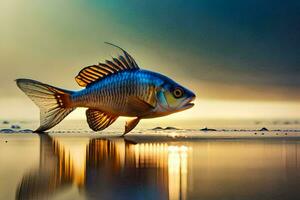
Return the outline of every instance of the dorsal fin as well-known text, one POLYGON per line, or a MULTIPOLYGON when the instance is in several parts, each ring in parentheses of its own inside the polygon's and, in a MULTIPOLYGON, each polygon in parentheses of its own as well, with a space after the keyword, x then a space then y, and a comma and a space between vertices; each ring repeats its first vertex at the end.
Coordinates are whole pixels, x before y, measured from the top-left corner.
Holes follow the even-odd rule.
POLYGON ((140 69, 135 61, 125 50, 118 46, 107 42, 105 42, 105 43, 113 46, 121 50, 123 54, 124 55, 120 55, 116 58, 112 58, 112 60, 106 60, 105 63, 99 63, 98 65, 94 65, 83 68, 75 78, 76 82, 80 85, 79 86, 85 87, 94 82, 102 79, 112 74, 114 74, 118 72, 127 70, 140 69))

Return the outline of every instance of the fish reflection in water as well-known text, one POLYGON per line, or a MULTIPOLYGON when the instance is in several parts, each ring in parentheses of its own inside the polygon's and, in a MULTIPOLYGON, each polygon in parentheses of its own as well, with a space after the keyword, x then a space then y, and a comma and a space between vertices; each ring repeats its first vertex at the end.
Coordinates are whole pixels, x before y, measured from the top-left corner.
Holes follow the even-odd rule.
POLYGON ((91 199, 169 199, 173 200, 180 199, 186 199, 187 187, 187 167, 188 151, 193 150, 183 145, 174 145, 166 143, 140 143, 136 144, 121 138, 108 140, 106 139, 92 139, 81 145, 73 148, 60 138, 53 138, 47 135, 40 135, 40 162, 36 169, 32 170, 22 178, 17 191, 16 199, 46 199, 54 197, 75 186, 79 189, 82 198, 91 199))
MULTIPOLYGON (((38 166, 23 177, 20 184, 16 195, 16 199, 39 199, 51 197, 54 194, 67 188, 71 185, 72 181, 71 180, 70 169, 60 164, 68 163, 68 159, 65 154, 56 154, 52 138, 47 135, 40 135, 40 161, 38 166)), ((58 151, 64 151, 62 149, 58 151)))
POLYGON ((261 200, 270 199, 274 200, 295 199, 300 196, 299 186, 300 182, 300 145, 300 140, 210 140, 153 142, 148 140, 136 143, 119 138, 109 139, 100 139, 57 137, 52 138, 46 135, 40 135, 40 161, 38 166, 22 177, 16 193, 16 199, 67 199, 60 197, 75 190, 71 199, 168 199, 172 200, 197 199, 215 200, 220 199, 230 199, 261 200))

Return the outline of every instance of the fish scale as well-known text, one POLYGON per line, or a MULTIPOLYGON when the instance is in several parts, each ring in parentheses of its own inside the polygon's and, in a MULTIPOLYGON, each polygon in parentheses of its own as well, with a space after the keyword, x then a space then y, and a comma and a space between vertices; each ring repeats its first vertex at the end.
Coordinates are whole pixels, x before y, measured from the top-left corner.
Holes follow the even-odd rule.
POLYGON ((135 96, 140 98, 143 100, 149 100, 149 94, 151 94, 151 88, 155 88, 155 77, 151 77, 148 71, 142 70, 137 70, 133 71, 127 72, 126 71, 115 74, 97 82, 87 88, 73 94, 72 99, 74 106, 87 107, 97 109, 114 113, 121 111, 126 116, 131 116, 131 114, 125 112, 131 109, 127 107, 128 98, 131 96, 135 96))

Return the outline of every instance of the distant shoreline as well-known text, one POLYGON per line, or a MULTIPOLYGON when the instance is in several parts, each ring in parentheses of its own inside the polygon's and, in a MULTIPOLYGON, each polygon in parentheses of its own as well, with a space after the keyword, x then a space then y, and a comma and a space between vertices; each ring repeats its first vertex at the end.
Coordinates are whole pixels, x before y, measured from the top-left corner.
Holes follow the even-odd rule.
MULTIPOLYGON (((148 131, 142 132, 134 132, 128 135, 124 138, 118 137, 122 134, 117 132, 111 133, 83 132, 77 131, 65 133, 59 131, 55 131, 47 133, 44 133, 56 138, 71 138, 69 137, 78 138, 86 138, 93 139, 100 138, 98 139, 118 140, 118 139, 131 141, 139 143, 144 142, 170 142, 183 141, 190 142, 194 141, 197 142, 203 140, 214 140, 218 141, 225 140, 223 141, 238 140, 272 140, 276 141, 293 140, 300 140, 300 131, 288 132, 269 131, 265 132, 252 131, 244 132, 237 131, 233 132, 215 131, 209 131, 205 132, 201 131, 166 131, 158 133, 158 131, 148 131)), ((11 133, 0 133, 0 141, 4 141, 15 138, 24 139, 36 138, 40 134, 32 133, 20 133, 15 132, 11 133)))

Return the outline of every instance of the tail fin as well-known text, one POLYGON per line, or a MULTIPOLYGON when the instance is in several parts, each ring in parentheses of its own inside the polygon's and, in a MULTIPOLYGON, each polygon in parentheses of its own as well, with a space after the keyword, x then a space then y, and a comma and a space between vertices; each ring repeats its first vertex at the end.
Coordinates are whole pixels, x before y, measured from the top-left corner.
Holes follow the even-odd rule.
POLYGON ((17 79, 16 82, 18 87, 40 108, 40 127, 34 132, 42 132, 51 128, 58 124, 61 121, 71 112, 76 108, 72 107, 70 96, 71 96, 72 92, 54 87, 40 82, 28 79, 17 79))

